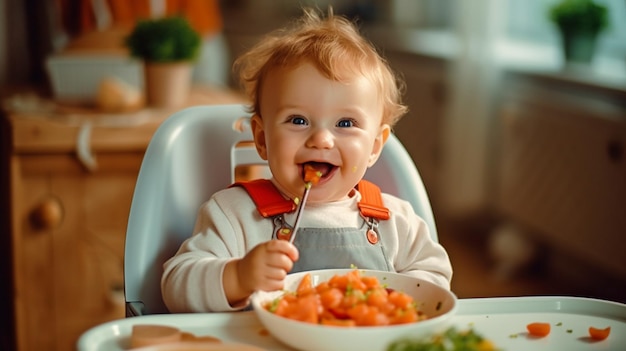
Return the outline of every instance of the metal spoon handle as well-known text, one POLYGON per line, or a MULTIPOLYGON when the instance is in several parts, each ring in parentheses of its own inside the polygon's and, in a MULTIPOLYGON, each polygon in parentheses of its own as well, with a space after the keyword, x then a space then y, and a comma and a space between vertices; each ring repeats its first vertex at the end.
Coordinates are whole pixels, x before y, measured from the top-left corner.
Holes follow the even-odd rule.
POLYGON ((293 243, 297 233, 297 231, 299 227, 301 216, 303 209, 308 198, 309 193, 312 184, 310 182, 306 184, 302 199, 300 203, 297 211, 296 216, 289 241, 291 243, 293 243))

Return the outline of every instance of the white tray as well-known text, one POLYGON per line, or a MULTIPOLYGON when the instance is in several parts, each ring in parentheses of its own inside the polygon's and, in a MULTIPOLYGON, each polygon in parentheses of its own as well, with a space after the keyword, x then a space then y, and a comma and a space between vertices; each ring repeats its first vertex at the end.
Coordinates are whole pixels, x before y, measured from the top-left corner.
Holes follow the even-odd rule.
MULTIPOLYGON (((626 305, 608 301, 570 297, 522 297, 520 298, 498 298, 460 299, 458 312, 454 319, 455 326, 462 330, 472 328, 492 341, 499 349, 508 351, 545 350, 566 350, 570 351, 585 350, 626 350, 626 305), (544 338, 535 338, 527 336, 526 325, 532 322, 549 322, 552 326, 551 334, 544 338), (588 336, 588 330, 590 326, 601 328, 611 326, 610 336, 605 341, 592 341, 588 336)), ((254 345, 268 350, 291 351, 292 349, 281 344, 268 334, 252 312, 238 313, 186 314, 155 315, 127 318, 106 323, 90 329, 81 336, 78 342, 78 351, 110 351, 127 350, 131 329, 134 324, 151 324, 170 325, 199 336, 210 335, 218 338, 225 342, 236 342, 254 345)))

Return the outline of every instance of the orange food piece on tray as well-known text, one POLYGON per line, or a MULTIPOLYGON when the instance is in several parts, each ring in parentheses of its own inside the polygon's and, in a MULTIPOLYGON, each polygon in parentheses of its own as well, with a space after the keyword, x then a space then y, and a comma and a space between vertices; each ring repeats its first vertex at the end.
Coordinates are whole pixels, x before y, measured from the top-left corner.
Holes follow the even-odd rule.
POLYGON ((317 184, 322 176, 322 173, 309 164, 305 164, 304 167, 304 181, 308 183, 309 182, 313 184, 313 185, 317 184))
POLYGON ((549 323, 537 322, 533 322, 535 323, 531 323, 526 326, 529 333, 531 335, 539 337, 543 337, 547 336, 550 332, 551 328, 549 323))
POLYGON ((606 339, 609 335, 612 327, 608 327, 603 329, 593 327, 589 327, 589 334, 592 339, 597 340, 602 340, 606 339))

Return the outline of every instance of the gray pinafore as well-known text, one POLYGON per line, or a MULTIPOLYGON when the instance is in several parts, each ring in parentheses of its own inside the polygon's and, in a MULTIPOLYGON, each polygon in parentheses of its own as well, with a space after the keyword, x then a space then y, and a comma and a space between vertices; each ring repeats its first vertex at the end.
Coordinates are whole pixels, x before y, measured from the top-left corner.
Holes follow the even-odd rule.
MULTIPOLYGON (((389 210, 383 206, 379 187, 367 181, 361 181, 357 187, 362 196, 359 206, 364 222, 360 228, 300 228, 294 242, 300 253, 300 258, 295 263, 290 273, 320 269, 335 268, 352 268, 393 271, 393 267, 388 258, 379 236, 385 234, 378 232, 378 220, 389 219, 389 210)), ((290 200, 284 198, 269 180, 256 180, 248 182, 236 183, 245 188, 257 206, 257 210, 266 218, 272 218, 274 224, 273 239, 286 239, 279 234, 285 228, 292 228, 284 220, 284 214, 295 210, 295 204, 290 200)))

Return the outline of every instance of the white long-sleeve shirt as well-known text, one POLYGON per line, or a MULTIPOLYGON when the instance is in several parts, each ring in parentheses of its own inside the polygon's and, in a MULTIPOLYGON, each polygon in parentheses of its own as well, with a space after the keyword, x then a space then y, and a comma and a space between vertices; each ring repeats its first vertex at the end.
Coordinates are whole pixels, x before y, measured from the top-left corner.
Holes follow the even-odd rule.
MULTIPOLYGON (((242 257, 255 246, 272 238, 273 220, 261 217, 248 193, 242 187, 233 187, 215 193, 212 198, 201 206, 192 236, 183 243, 177 253, 164 264, 164 272, 161 283, 163 299, 170 312, 217 312, 238 310, 243 308, 230 306, 224 293, 222 275, 227 261, 242 257)), ((383 203, 390 211, 391 218, 379 222, 380 240, 396 272, 411 275, 434 283, 449 289, 452 275, 452 267, 445 249, 431 238, 427 225, 414 211, 408 202, 383 192, 383 203)), ((362 227, 363 221, 357 206, 361 196, 356 189, 350 199, 324 204, 308 203, 301 221, 301 228, 312 227, 317 228, 362 227)), ((285 221, 292 224, 296 213, 285 214, 285 221)))

